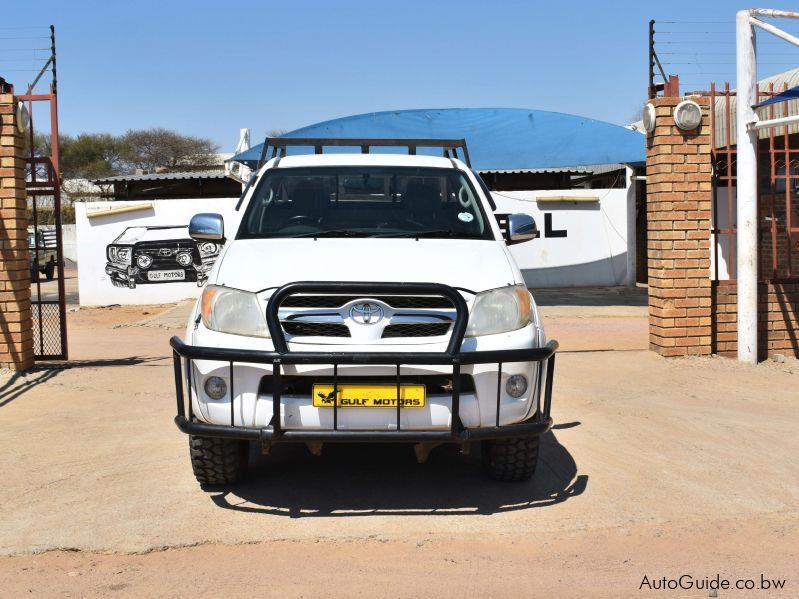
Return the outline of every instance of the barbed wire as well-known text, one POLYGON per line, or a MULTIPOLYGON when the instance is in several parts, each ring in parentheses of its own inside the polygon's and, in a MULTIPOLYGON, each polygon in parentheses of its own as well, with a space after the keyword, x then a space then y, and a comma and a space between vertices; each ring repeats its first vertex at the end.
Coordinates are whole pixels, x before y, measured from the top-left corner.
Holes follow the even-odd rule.
MULTIPOLYGON (((735 58, 735 23, 732 19, 724 20, 683 20, 655 21, 654 26, 655 51, 659 60, 659 66, 665 71, 667 77, 672 74, 680 76, 680 88, 709 89, 712 82, 725 81, 734 81, 736 65, 735 58)), ((768 76, 799 67, 799 55, 792 52, 795 47, 765 32, 757 37, 757 66, 763 70, 762 76, 768 76)), ((799 25, 791 21, 781 20, 779 26, 784 31, 799 36, 799 25)), ((666 79, 657 67, 654 73, 655 81, 662 82, 666 79)))

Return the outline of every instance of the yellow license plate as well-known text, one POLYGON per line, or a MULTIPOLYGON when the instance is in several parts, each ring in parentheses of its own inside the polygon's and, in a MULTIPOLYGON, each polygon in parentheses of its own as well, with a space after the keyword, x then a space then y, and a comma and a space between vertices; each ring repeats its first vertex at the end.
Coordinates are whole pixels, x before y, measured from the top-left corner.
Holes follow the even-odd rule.
MULTIPOLYGON (((338 384, 336 396, 339 407, 348 408, 352 407, 369 408, 397 408, 397 385, 343 384, 338 384)), ((425 407, 425 385, 400 385, 400 408, 420 408, 425 407)), ((313 406, 318 407, 334 407, 334 386, 330 384, 313 384, 313 406)))

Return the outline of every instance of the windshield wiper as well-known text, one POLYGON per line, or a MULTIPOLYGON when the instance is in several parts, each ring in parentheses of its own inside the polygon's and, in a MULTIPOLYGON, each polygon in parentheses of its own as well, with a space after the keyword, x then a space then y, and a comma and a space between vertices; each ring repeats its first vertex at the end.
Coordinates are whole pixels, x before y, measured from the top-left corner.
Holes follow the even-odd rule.
POLYGON ((468 235, 449 230, 426 230, 428 231, 408 232, 409 231, 401 232, 371 235, 371 237, 386 238, 419 238, 442 237, 469 236, 468 235))
POLYGON ((367 233, 343 229, 333 229, 329 230, 324 230, 287 236, 291 238, 304 238, 337 237, 365 237, 370 235, 367 233))

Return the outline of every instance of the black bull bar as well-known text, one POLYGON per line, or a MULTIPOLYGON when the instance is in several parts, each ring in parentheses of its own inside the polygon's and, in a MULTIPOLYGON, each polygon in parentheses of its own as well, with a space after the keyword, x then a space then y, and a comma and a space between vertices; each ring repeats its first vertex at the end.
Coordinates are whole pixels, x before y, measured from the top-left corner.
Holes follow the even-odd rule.
POLYGON ((473 440, 536 435, 546 432, 553 425, 550 413, 557 341, 551 340, 543 347, 537 348, 465 352, 460 351, 468 320, 468 310, 465 300, 454 288, 442 284, 424 283, 366 283, 298 282, 282 286, 271 296, 266 308, 266 320, 275 351, 266 351, 190 346, 175 336, 170 339, 173 355, 177 405, 176 424, 181 431, 194 435, 260 441, 264 449, 278 442, 403 442, 466 443, 473 440), (284 332, 278 317, 278 308, 288 296, 302 293, 324 293, 351 294, 369 297, 380 295, 427 295, 442 296, 452 301, 457 312, 447 349, 443 352, 319 352, 289 351, 284 332), (334 398, 338 388, 338 365, 370 365, 395 366, 397 391, 396 414, 396 430, 353 430, 338 428, 338 401, 333 401, 333 429, 285 429, 280 425, 282 370, 284 365, 332 365, 334 398), (401 403, 399 399, 402 382, 401 365, 448 365, 452 367, 451 424, 449 430, 402 430, 401 425, 401 403), (262 428, 235 426, 235 396, 234 363, 269 364, 273 369, 272 382, 273 411, 270 423, 262 428), (229 370, 230 425, 211 424, 195 421, 191 399, 193 359, 227 362, 229 370), (495 427, 465 428, 460 418, 461 372, 462 365, 497 363, 497 387, 495 427), (518 423, 500 426, 500 411, 502 363, 535 362, 539 407, 532 419, 518 423), (542 378, 543 363, 547 363, 545 386, 542 378), (188 402, 184 393, 184 381, 188 394, 188 402))

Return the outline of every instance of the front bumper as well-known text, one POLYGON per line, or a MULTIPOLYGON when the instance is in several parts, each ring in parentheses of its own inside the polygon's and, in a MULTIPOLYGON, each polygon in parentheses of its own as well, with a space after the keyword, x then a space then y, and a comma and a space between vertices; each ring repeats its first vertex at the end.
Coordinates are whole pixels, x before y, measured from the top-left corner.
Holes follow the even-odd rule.
POLYGON ((539 348, 460 352, 469 312, 462 297, 454 288, 436 284, 295 283, 281 287, 272 297, 267 307, 267 322, 276 351, 265 351, 189 346, 175 336, 171 339, 177 400, 176 424, 181 431, 194 435, 259 441, 265 449, 278 442, 400 442, 465 443, 473 440, 536 435, 546 432, 553 422, 550 416, 555 356, 558 345, 554 340, 539 348), (402 407, 398 401, 396 409, 396 428, 392 430, 357 430, 339 428, 339 407, 335 401, 332 408, 332 428, 285 429, 281 423, 281 376, 285 365, 326 365, 332 367, 334 389, 337 385, 339 365, 376 365, 396 367, 396 381, 398 394, 403 381, 399 366, 418 365, 444 366, 452 368, 451 415, 449 428, 432 430, 403 430, 401 424, 402 407), (456 308, 457 316, 447 349, 443 352, 404 351, 400 352, 327 352, 289 351, 276 311, 284 298, 295 293, 352 291, 373 294, 407 293, 443 295, 452 301, 456 308), (195 359, 227 363, 229 368, 230 400, 230 425, 196 422, 192 404, 192 364, 195 359), (235 421, 234 364, 270 365, 272 370, 272 414, 269 424, 263 427, 236 426, 235 421), (461 392, 460 385, 462 365, 497 364, 497 390, 495 426, 465 428, 460 417, 461 392), (530 420, 500 426, 502 363, 531 362, 537 370, 536 382, 539 405, 534 415, 530 420))

